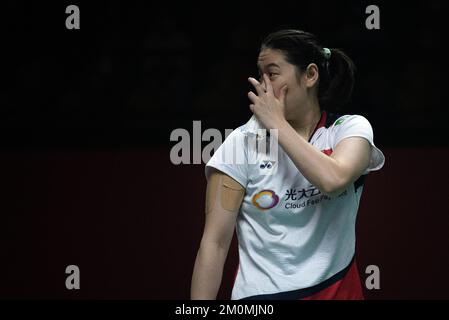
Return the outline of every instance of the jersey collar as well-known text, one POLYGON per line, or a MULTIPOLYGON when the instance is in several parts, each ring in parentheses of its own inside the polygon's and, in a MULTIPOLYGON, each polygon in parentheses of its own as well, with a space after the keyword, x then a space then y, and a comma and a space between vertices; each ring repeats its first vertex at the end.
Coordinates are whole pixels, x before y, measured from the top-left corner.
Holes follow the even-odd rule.
POLYGON ((314 135, 318 129, 325 126, 327 117, 327 113, 325 110, 321 112, 321 116, 320 119, 317 124, 313 132, 310 137, 308 142, 310 143, 311 140, 314 135))

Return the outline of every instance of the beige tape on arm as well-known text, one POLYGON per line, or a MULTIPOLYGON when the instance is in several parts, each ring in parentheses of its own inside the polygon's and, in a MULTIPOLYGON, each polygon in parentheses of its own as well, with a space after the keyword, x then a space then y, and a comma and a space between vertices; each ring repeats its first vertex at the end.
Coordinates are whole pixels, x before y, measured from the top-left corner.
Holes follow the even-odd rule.
POLYGON ((223 209, 233 212, 237 211, 240 207, 245 193, 245 189, 236 181, 225 174, 217 172, 213 172, 210 176, 209 179, 206 192, 206 214, 208 213, 218 205, 223 209))

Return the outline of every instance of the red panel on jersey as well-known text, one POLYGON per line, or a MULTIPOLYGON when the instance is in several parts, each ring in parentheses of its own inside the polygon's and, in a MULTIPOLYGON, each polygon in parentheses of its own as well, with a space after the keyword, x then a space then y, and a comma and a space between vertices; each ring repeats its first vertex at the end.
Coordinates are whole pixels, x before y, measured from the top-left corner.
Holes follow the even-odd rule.
POLYGON ((311 296, 301 299, 304 300, 364 300, 363 291, 361 284, 356 262, 355 258, 350 268, 344 277, 330 286, 326 288, 311 296))

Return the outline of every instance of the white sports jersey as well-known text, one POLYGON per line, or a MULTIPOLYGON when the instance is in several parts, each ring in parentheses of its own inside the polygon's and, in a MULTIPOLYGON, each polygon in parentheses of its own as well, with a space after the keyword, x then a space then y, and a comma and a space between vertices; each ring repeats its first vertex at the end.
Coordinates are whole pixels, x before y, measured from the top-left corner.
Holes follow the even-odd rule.
POLYGON ((364 179, 370 171, 378 170, 384 165, 384 154, 374 145, 372 127, 365 117, 358 115, 349 115, 341 116, 323 111, 321 118, 308 142, 329 156, 341 140, 348 137, 357 136, 367 139, 372 146, 370 165, 359 179, 338 196, 331 198, 323 194, 305 178, 280 146, 276 162, 266 158, 267 154, 258 151, 249 143, 244 124, 231 133, 206 165, 206 178, 213 167, 227 174, 247 189, 237 219, 236 229, 239 247, 239 266, 232 293, 232 299, 238 299, 276 294, 301 289, 305 289, 322 284, 348 267, 355 255, 355 225, 364 179), (224 153, 232 152, 231 143, 236 145, 236 153, 244 156, 244 161, 239 164, 224 163, 223 159, 224 153))

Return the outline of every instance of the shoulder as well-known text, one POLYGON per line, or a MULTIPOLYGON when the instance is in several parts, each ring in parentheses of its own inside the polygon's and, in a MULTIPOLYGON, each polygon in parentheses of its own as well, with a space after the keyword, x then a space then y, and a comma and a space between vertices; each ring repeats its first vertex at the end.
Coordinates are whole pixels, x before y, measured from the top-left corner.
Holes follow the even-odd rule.
POLYGON ((244 129, 246 127, 243 125, 233 129, 225 129, 225 135, 221 137, 223 139, 219 144, 215 146, 216 150, 215 154, 223 153, 230 156, 236 152, 236 150, 238 154, 241 151, 246 149, 246 137, 244 129))
POLYGON ((341 115, 332 119, 333 121, 329 124, 328 128, 331 133, 335 135, 342 134, 346 132, 364 132, 372 135, 372 127, 370 123, 367 118, 361 115, 353 114, 347 114, 345 115, 341 115))
POLYGON ((362 115, 352 114, 347 114, 345 115, 341 115, 334 117, 329 125, 329 131, 330 133, 329 138, 332 143, 334 149, 340 141, 348 137, 361 137, 366 139, 372 147, 369 169, 364 173, 371 171, 378 170, 384 165, 385 158, 382 152, 374 145, 374 138, 373 129, 368 119, 362 115))
POLYGON ((337 117, 329 127, 330 137, 333 141, 333 144, 336 145, 343 139, 349 137, 361 137, 366 138, 372 145, 374 139, 373 134, 373 130, 371 125, 367 118, 361 115, 353 114, 348 114, 337 117))
POLYGON ((224 142, 229 143, 231 142, 229 141, 240 142, 244 142, 246 135, 246 124, 244 124, 232 130, 233 129, 227 129, 228 133, 227 131, 224 141, 224 142))
POLYGON ((370 125, 370 124, 367 118, 361 115, 353 114, 347 114, 345 115, 340 115, 336 116, 330 124, 330 128, 335 129, 336 129, 350 125, 370 125))

